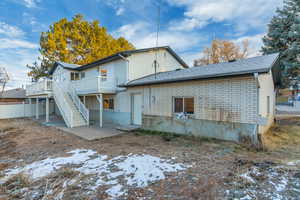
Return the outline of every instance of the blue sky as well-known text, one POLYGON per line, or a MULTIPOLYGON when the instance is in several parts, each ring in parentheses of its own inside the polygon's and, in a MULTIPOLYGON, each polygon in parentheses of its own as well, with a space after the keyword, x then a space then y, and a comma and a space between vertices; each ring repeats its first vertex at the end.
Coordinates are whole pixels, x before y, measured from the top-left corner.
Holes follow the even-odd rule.
POLYGON ((22 86, 29 83, 27 72, 26 64, 30 64, 36 60, 38 55, 39 41, 40 33, 47 30, 50 24, 62 18, 66 18, 70 19, 76 14, 80 13, 88 20, 99 20, 101 25, 105 26, 110 33, 115 36, 124 36, 138 48, 150 47, 155 45, 157 10, 158 2, 161 7, 161 26, 159 40, 159 45, 170 45, 188 64, 192 64, 193 60, 201 55, 201 49, 209 44, 213 38, 217 38, 231 40, 239 44, 245 39, 249 40, 251 49, 250 56, 257 55, 262 44, 261 39, 267 30, 267 25, 274 14, 277 7, 282 7, 282 0, 0 0, 0 66, 7 69, 11 77, 9 84, 9 88, 22 86))

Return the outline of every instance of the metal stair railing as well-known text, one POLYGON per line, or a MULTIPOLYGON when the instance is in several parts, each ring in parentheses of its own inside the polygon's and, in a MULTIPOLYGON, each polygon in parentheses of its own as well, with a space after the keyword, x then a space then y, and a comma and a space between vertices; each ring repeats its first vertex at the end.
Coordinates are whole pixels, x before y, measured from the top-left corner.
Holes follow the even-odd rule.
POLYGON ((86 107, 81 101, 76 92, 75 88, 70 84, 69 84, 67 88, 67 91, 70 96, 76 107, 83 117, 86 122, 86 125, 89 125, 89 111, 86 107))

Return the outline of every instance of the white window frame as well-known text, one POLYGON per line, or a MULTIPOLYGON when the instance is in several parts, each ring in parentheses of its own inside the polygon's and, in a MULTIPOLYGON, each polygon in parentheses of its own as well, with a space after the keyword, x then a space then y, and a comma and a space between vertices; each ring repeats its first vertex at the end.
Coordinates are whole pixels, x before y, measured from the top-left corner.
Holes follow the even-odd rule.
POLYGON ((104 97, 103 100, 103 109, 106 111, 114 111, 115 107, 115 101, 114 97, 104 97), (113 102, 113 108, 112 109, 110 108, 104 108, 104 101, 106 100, 112 100, 113 102))
POLYGON ((81 79, 80 76, 80 72, 70 72, 70 81, 75 81, 77 81, 81 79), (78 79, 76 80, 75 77, 75 74, 78 74, 78 79), (74 76, 73 78, 75 78, 72 80, 72 73, 74 76))
POLYGON ((101 69, 100 67, 99 72, 101 79, 101 81, 107 81, 108 77, 108 70, 106 69, 101 69), (105 75, 102 74, 102 70, 105 70, 106 71, 105 75))
POLYGON ((195 114, 195 97, 193 96, 173 96, 172 105, 172 110, 174 114, 178 114, 182 112, 175 112, 175 99, 178 98, 182 98, 183 100, 183 113, 185 113, 188 115, 193 115, 195 114), (185 103, 185 99, 188 98, 192 98, 194 103, 193 108, 193 113, 191 114, 192 113, 187 113, 185 111, 185 106, 184 108, 185 103))

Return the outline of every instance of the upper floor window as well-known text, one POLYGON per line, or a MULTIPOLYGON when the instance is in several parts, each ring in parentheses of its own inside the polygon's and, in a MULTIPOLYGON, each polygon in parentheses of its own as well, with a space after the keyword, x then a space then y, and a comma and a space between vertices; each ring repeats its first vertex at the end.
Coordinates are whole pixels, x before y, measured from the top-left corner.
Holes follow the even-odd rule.
POLYGON ((179 113, 194 114, 194 98, 192 97, 174 97, 173 106, 174 113, 179 113))
POLYGON ((80 79, 81 79, 85 78, 85 72, 80 72, 80 79))
POLYGON ((73 80, 80 80, 80 76, 79 72, 71 72, 70 75, 71 76, 70 79, 73 80))
POLYGON ((107 79, 107 70, 105 69, 100 69, 101 80, 104 81, 108 80, 107 79))

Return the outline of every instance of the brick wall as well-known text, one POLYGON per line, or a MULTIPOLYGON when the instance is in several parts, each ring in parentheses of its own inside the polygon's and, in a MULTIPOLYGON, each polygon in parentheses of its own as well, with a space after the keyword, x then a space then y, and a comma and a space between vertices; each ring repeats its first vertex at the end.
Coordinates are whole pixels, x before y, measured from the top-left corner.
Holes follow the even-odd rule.
POLYGON ((218 121, 223 121, 245 123, 256 123, 257 119, 257 91, 255 79, 249 76, 249 77, 230 78, 222 79, 206 80, 182 82, 139 87, 129 88, 128 93, 141 92, 143 95, 143 115, 169 116, 173 116, 173 97, 179 96, 194 97, 195 114, 191 117, 195 119, 202 119, 218 121))

